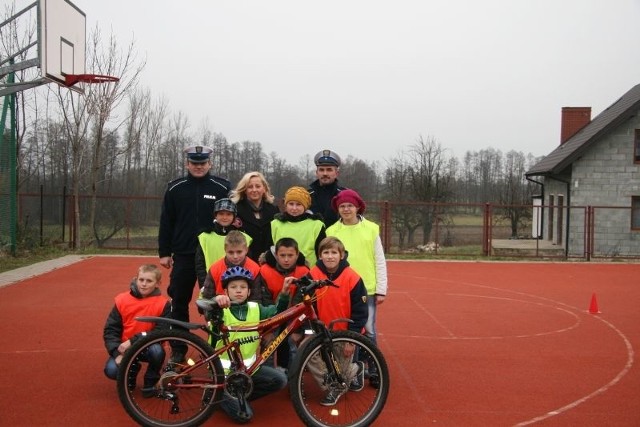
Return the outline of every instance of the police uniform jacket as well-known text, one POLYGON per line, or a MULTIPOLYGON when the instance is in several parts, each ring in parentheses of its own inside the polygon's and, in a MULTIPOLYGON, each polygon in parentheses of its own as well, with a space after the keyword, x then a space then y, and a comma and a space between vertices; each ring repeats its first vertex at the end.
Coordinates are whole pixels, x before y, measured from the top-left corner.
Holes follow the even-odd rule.
POLYGON ((169 183, 163 200, 158 240, 159 248, 159 257, 171 256, 172 254, 189 255, 195 254, 198 243, 197 238, 199 231, 210 225, 215 203, 219 199, 228 197, 230 189, 230 182, 225 179, 211 175, 200 178, 188 174, 186 177, 180 178, 169 183))
POLYGON ((312 202, 310 208, 312 212, 322 215, 323 221, 328 228, 338 220, 338 214, 332 209, 331 202, 332 198, 346 188, 339 185, 337 178, 332 184, 321 186, 319 180, 316 180, 310 184, 308 190, 311 196, 312 202))

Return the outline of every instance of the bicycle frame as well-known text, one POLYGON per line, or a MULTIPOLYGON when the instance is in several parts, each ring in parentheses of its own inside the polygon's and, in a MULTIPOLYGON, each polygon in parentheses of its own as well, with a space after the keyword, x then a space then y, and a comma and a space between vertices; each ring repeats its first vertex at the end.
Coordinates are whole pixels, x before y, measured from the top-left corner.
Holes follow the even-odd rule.
MULTIPOLYGON (((220 330, 219 334, 212 332, 212 325, 219 322, 208 320, 206 325, 194 323, 189 323, 171 319, 156 317, 140 317, 136 319, 142 321, 166 323, 182 327, 186 329, 199 329, 205 331, 211 336, 218 336, 222 341, 222 346, 214 351, 213 355, 199 361, 193 361, 183 368, 174 378, 179 378, 187 376, 193 371, 226 352, 232 364, 231 372, 243 372, 250 376, 260 367, 286 338, 302 326, 305 321, 310 321, 315 333, 320 333, 327 328, 318 324, 319 320, 313 305, 315 298, 304 294, 303 301, 270 318, 261 321, 253 325, 230 326, 220 322, 218 326, 220 330), (268 333, 287 323, 285 327, 264 350, 258 353, 255 361, 249 366, 245 365, 240 349, 241 344, 255 340, 259 340, 268 333), (251 338, 242 338, 230 341, 229 334, 236 332, 257 332, 258 336, 251 338)), ((201 387, 201 383, 207 383, 211 380, 199 380, 191 377, 191 384, 181 384, 180 387, 201 387)), ((211 388, 223 387, 222 383, 211 388)))
POLYGON ((309 320, 312 324, 319 319, 312 304, 313 300, 310 296, 305 296, 303 301, 270 318, 261 321, 255 325, 231 326, 224 324, 220 325, 220 333, 223 344, 214 354, 214 357, 218 356, 226 351, 235 367, 232 371, 239 372, 244 372, 251 375, 274 353, 279 345, 294 331, 300 328, 305 321, 309 320), (249 367, 245 366, 240 350, 241 340, 229 341, 229 334, 237 332, 258 332, 257 340, 286 323, 286 326, 262 352, 258 353, 255 361, 249 367))

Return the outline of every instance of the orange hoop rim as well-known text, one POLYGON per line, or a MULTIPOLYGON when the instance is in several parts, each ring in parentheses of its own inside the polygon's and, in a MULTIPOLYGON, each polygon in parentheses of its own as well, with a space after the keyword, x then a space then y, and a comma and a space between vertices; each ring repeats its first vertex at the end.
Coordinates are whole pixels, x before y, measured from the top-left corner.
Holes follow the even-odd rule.
POLYGON ((79 82, 88 83, 92 84, 95 83, 102 83, 115 82, 119 81, 119 77, 93 74, 81 74, 73 75, 75 74, 70 74, 65 76, 65 86, 72 86, 79 82))

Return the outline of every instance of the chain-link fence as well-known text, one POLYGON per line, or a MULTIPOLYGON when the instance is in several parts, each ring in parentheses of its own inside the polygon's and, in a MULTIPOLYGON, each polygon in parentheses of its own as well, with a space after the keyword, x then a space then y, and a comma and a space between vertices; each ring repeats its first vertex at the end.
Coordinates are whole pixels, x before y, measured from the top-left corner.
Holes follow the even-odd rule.
MULTIPOLYGON (((536 205, 502 205, 374 201, 367 203, 366 217, 380 225, 382 242, 388 255, 435 257, 494 257, 575 258, 588 260, 593 258, 620 259, 640 258, 640 232, 631 230, 631 207, 583 207, 561 208, 536 205)), ((113 196, 80 196, 77 203, 70 194, 19 194, 18 205, 19 244, 23 246, 48 245, 59 245, 71 247, 77 232, 81 246, 91 245, 108 249, 157 250, 157 235, 161 206, 161 197, 113 196), (76 205, 80 216, 80 227, 77 231, 72 220, 76 205), (91 210, 95 212, 95 226, 91 229, 87 226, 91 210)))

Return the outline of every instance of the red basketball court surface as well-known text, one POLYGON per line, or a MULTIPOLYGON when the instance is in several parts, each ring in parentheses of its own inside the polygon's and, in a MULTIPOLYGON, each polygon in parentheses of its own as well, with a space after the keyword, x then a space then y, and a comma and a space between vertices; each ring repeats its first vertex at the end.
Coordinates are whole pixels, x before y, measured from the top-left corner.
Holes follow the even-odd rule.
MULTIPOLYGON (((640 426, 640 372, 634 351, 640 346, 640 264, 565 263, 429 262, 389 261, 389 295, 378 311, 379 344, 390 367, 391 388, 387 405, 375 425, 386 426, 640 426)), ((119 403, 114 381, 108 380, 102 372, 107 355, 102 342, 102 329, 115 295, 126 290, 140 263, 157 263, 157 257, 92 257, 17 281, 6 274, 0 276, 0 366, 4 369, 0 386, 0 426, 125 426, 134 424, 119 403)), ((285 390, 253 403, 255 415, 253 426, 300 426, 285 390)), ((218 411, 205 425, 229 426, 234 424, 218 411)), ((163 290, 168 282, 168 272, 164 273, 163 290)), ((202 319, 193 309, 191 319, 202 319)), ((38 272, 37 265, 27 271, 38 272)))

